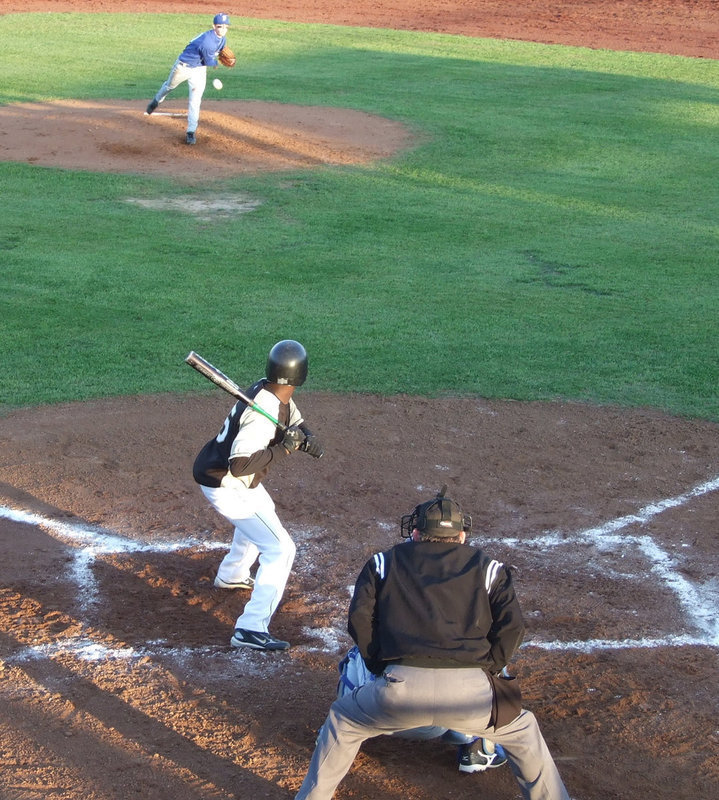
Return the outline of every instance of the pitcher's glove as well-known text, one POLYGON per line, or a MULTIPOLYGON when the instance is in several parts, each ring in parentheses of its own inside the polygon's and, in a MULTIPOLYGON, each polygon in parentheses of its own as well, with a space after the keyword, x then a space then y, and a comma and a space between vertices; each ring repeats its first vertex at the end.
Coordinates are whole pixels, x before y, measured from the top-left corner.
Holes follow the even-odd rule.
POLYGON ((285 449, 290 453, 294 452, 302 446, 306 440, 306 437, 303 431, 297 426, 288 427, 284 434, 282 444, 285 449))
POLYGON ((223 66, 227 67, 234 67, 236 63, 236 58, 232 50, 225 46, 220 51, 218 55, 218 59, 223 66))
POLYGON ((301 445, 299 449, 318 459, 322 457, 324 453, 324 450, 318 438, 314 435, 310 434, 301 445))

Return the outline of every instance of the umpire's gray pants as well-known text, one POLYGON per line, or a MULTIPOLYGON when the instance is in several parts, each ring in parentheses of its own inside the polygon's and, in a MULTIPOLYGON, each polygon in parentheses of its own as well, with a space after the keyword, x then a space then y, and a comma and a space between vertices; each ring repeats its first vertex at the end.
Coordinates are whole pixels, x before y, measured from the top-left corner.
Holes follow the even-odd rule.
POLYGON ((482 669, 432 669, 395 665, 387 668, 384 676, 335 701, 320 732, 307 774, 295 800, 331 800, 337 786, 349 770, 362 743, 369 738, 421 726, 436 725, 486 738, 503 747, 523 795, 528 800, 570 800, 533 714, 525 709, 512 723, 497 729, 488 727, 492 704, 492 688, 487 676, 482 669))

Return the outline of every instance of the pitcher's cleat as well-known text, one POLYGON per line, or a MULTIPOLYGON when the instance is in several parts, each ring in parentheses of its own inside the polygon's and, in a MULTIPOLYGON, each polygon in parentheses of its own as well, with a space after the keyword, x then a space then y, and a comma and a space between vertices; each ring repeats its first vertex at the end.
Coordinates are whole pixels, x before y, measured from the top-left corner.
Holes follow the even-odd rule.
POLYGON ((235 582, 228 582, 223 580, 217 575, 214 581, 214 587, 231 590, 240 589, 252 590, 255 583, 255 579, 249 576, 246 579, 235 582))

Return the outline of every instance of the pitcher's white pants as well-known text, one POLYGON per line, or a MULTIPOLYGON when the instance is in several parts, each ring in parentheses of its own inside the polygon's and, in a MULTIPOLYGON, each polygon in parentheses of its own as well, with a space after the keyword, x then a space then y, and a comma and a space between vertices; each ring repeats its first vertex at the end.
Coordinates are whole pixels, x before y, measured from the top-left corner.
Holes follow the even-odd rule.
POLYGON ((206 86, 207 70, 205 66, 190 67, 177 60, 174 65, 167 79, 155 96, 155 100, 159 103, 163 102, 168 93, 185 81, 188 82, 189 91, 187 131, 195 133, 199 121, 201 102, 206 86))
POLYGON ((215 509, 234 526, 233 540, 229 551, 218 568, 218 577, 231 584, 249 577, 251 567, 259 554, 259 565, 255 578, 255 585, 242 614, 238 617, 235 627, 253 631, 268 632, 269 623, 282 597, 295 556, 296 546, 276 515, 274 502, 262 484, 252 490, 242 486, 213 488, 201 486, 203 493, 215 509))

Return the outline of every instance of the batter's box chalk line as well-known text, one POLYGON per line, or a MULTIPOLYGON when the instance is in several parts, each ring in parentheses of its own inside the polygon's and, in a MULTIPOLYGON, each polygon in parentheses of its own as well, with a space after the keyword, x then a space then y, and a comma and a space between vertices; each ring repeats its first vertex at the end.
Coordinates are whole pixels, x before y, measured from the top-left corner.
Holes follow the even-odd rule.
MULTIPOLYGON (((643 525, 664 511, 686 505, 692 499, 719 490, 719 475, 680 495, 647 505, 637 512, 570 535, 550 532, 530 539, 499 538, 483 540, 511 547, 526 547, 548 549, 582 543, 604 546, 612 545, 633 546, 649 561, 651 572, 673 592, 691 625, 699 631, 699 635, 672 635, 656 638, 609 640, 598 639, 568 642, 533 640, 524 646, 552 650, 593 651, 603 649, 651 648, 663 646, 699 645, 719 648, 719 614, 715 592, 708 586, 693 583, 678 573, 674 567, 674 559, 649 536, 615 535, 629 526, 643 525)), ((179 541, 146 543, 129 539, 95 526, 69 523, 0 505, 0 518, 35 526, 76 549, 69 569, 81 595, 81 603, 91 605, 98 601, 98 590, 91 567, 95 557, 105 554, 148 552, 173 552, 189 549, 204 550, 227 549, 227 544, 200 540, 190 537, 179 541)))
POLYGON ((81 607, 86 608, 97 603, 99 598, 99 590, 91 566, 96 557, 109 554, 125 554, 146 552, 169 553, 187 549, 204 550, 222 549, 227 550, 227 544, 218 542, 209 542, 192 538, 174 541, 147 543, 126 538, 99 527, 78 523, 70 523, 24 511, 0 506, 0 517, 19 523, 29 524, 45 531, 58 540, 74 548, 74 556, 69 566, 71 577, 77 587, 81 607))
POLYGON ((675 570, 675 560, 648 535, 616 535, 620 531, 630 526, 643 525, 665 511, 686 505, 692 499, 719 490, 719 476, 693 487, 686 493, 645 506, 636 513, 617 518, 597 527, 590 528, 572 535, 550 533, 529 539, 500 538, 493 541, 512 547, 529 547, 544 550, 581 543, 603 547, 614 546, 633 546, 650 563, 650 570, 675 596, 686 616, 688 623, 701 633, 697 636, 677 635, 648 639, 596 640, 564 642, 533 640, 525 645, 547 649, 580 650, 614 649, 693 645, 719 647, 719 612, 716 589, 689 581, 675 570))

